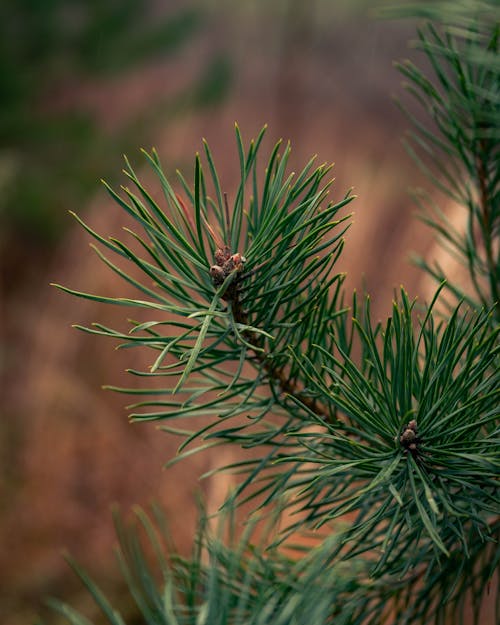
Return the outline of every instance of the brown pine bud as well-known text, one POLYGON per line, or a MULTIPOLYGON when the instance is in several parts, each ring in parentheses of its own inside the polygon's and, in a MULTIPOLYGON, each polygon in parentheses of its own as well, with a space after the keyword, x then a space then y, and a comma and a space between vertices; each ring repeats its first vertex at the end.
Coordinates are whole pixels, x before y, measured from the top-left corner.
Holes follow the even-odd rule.
POLYGON ((417 432, 417 421, 413 419, 408 422, 399 438, 400 444, 404 447, 406 451, 410 451, 413 455, 414 454, 418 453, 418 444, 420 443, 420 439, 417 432))
POLYGON ((226 276, 224 270, 218 265, 211 265, 209 272, 213 282, 214 286, 218 287, 222 285, 224 281, 226 276))
POLYGON ((214 255, 215 257, 216 264, 222 267, 227 260, 231 257, 231 252, 229 247, 228 246, 224 246, 224 248, 219 248, 216 250, 214 255))
POLYGON ((400 441, 404 446, 408 447, 416 441, 417 437, 417 436, 413 429, 407 428, 400 437, 400 441))

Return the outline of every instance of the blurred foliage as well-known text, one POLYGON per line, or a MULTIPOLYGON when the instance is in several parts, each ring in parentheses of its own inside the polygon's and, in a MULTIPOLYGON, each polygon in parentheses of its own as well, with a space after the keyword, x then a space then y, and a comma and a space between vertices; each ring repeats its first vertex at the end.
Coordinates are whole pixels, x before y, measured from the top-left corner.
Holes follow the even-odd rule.
POLYGON ((422 69, 409 60, 396 65, 405 79, 403 87, 417 105, 416 111, 405 103, 401 106, 412 124, 406 143, 410 155, 432 183, 460 213, 459 226, 443 203, 422 189, 415 189, 414 196, 421 210, 420 218, 434 230, 442 247, 461 269, 459 280, 453 278, 441 263, 417 257, 417 263, 429 273, 437 283, 447 282, 449 308, 453 309, 457 301, 465 300, 474 308, 493 308, 495 324, 500 320, 500 148, 499 47, 500 25, 500 6, 497 0, 478 2, 465 1, 459 2, 422 2, 391 10, 392 14, 400 17, 415 16, 428 21, 418 29, 418 39, 412 44, 424 57, 432 71, 422 69))
POLYGON ((230 67, 226 56, 208 55, 198 76, 184 94, 164 93, 168 98, 136 115, 115 130, 103 129, 104 124, 77 95, 82 84, 99 91, 100 81, 121 75, 161 55, 171 55, 200 37, 205 18, 197 7, 179 4, 177 8, 155 13, 154 3, 144 0, 48 0, 42 3, 35 0, 4 0, 0 7, 1 34, 0 39, 0 185, 1 190, 0 209, 5 248, 11 258, 16 256, 15 248, 27 242, 43 249, 55 241, 64 226, 67 208, 84 205, 85 200, 96 188, 96 180, 115 171, 116 156, 142 141, 159 120, 180 111, 179 100, 183 107, 215 104, 224 94, 230 81, 230 67))
MULTIPOLYGON (((306 548, 298 542, 288 544, 288 555, 275 547, 266 546, 279 529, 274 518, 268 519, 259 533, 257 518, 251 519, 242 535, 235 520, 235 509, 231 508, 222 512, 215 527, 202 508, 190 558, 180 557, 162 510, 155 506, 150 514, 137 507, 131 523, 125 522, 118 510, 114 516, 118 545, 115 553, 126 583, 121 600, 122 605, 129 594, 137 606, 137 615, 130 616, 115 608, 106 595, 83 568, 68 556, 68 562, 94 599, 106 622, 112 625, 251 625, 300 625, 312 623, 359 624, 370 605, 366 590, 377 586, 367 578, 365 563, 357 560, 347 564, 331 562, 331 552, 337 542, 333 536, 323 544, 313 544, 306 548)), ((92 621, 66 603, 50 598, 47 604, 62 617, 61 622, 77 625, 92 625, 92 621)))

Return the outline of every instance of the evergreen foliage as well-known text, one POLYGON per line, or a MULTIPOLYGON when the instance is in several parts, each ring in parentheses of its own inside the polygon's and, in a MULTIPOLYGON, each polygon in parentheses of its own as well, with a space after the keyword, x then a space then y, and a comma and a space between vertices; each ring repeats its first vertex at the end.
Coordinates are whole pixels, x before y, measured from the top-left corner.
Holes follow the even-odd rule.
MULTIPOLYGON (((499 62, 498 52, 500 31, 498 2, 435 3, 406 8, 411 12, 442 21, 444 27, 431 21, 419 30, 416 48, 422 51, 434 71, 431 77, 409 61, 397 65, 406 80, 405 87, 425 112, 423 118, 406 111, 414 127, 407 145, 411 154, 433 183, 462 211, 464 227, 458 226, 422 189, 415 192, 417 201, 422 208, 422 218, 436 231, 442 244, 461 265, 468 276, 471 285, 447 281, 447 287, 454 300, 466 300, 470 306, 487 308, 493 304, 496 321, 500 320, 500 257, 497 243, 500 225, 500 171, 498 166, 500 141, 499 62)), ((446 279, 446 272, 437 264, 419 258, 419 264, 440 283, 446 279)))
MULTIPOLYGON (((233 201, 227 199, 208 145, 204 144, 204 160, 196 156, 192 185, 180 173, 176 185, 165 178, 157 153, 143 153, 162 187, 161 203, 147 190, 128 162, 125 173, 133 186, 107 190, 139 227, 127 239, 105 238, 81 222, 100 247, 95 248, 103 262, 140 293, 139 298, 113 298, 62 288, 73 295, 129 307, 146 317, 122 331, 99 324, 80 329, 117 340, 120 346, 151 350, 150 370, 129 372, 150 383, 141 389, 113 388, 140 397, 130 408, 132 420, 161 420, 165 431, 182 437, 178 458, 212 446, 238 445, 242 459, 227 468, 241 477, 220 513, 218 531, 211 530, 203 511, 191 559, 176 557, 161 513, 137 511, 137 526, 128 527, 116 516, 120 566, 145 624, 356 624, 464 622, 464 603, 472 603, 475 624, 486 593, 498 593, 492 581, 500 559, 499 470, 499 270, 498 65, 497 48, 499 24, 489 10, 479 15, 458 11, 444 27, 429 7, 431 22, 419 32, 419 46, 429 60, 433 77, 408 62, 399 66, 411 91, 431 117, 429 124, 409 113, 416 126, 410 138, 424 156, 411 149, 432 180, 468 213, 465 232, 445 222, 445 211, 425 212, 426 220, 462 260, 471 280, 471 291, 445 279, 444 271, 422 260, 422 265, 441 283, 429 305, 419 308, 402 289, 385 323, 372 322, 369 297, 348 297, 335 267, 349 220, 339 212, 354 198, 349 192, 334 201, 328 166, 309 163, 296 175, 287 172, 290 147, 275 146, 263 167, 259 161, 264 131, 246 147, 236 127, 241 180, 233 201), (269 518, 267 531, 255 533, 258 515, 239 536, 235 520, 239 505, 249 500, 269 518), (140 537, 141 529, 156 556, 156 567, 148 560, 140 537), (311 529, 318 533, 314 546, 306 548, 302 540, 311 529), (189 425, 198 415, 211 418, 202 428, 189 425), (445 317, 437 307, 448 294, 447 301, 451 311, 445 317), (182 419, 186 427, 173 427, 172 419, 182 419)), ((125 622, 85 572, 70 562, 112 625, 125 622)), ((67 605, 52 600, 52 606, 76 625, 89 623, 67 605)))

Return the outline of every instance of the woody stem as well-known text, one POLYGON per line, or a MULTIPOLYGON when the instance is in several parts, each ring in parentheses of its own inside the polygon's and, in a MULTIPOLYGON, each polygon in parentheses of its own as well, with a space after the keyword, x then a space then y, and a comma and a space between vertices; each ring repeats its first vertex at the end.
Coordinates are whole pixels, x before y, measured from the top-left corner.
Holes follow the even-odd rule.
MULTIPOLYGON (((253 352, 253 360, 258 362, 267 374, 269 380, 276 382, 281 392, 285 396, 289 395, 299 398, 302 404, 309 410, 317 415, 324 421, 331 421, 332 417, 328 410, 322 406, 313 398, 305 394, 303 389, 295 382, 290 379, 286 372, 285 367, 276 365, 266 352, 265 353, 256 348, 253 352)), ((248 316, 240 301, 238 288, 239 280, 235 280, 226 294, 225 299, 230 302, 234 320, 237 324, 248 325, 248 316)), ((250 344, 260 348, 263 343, 263 337, 252 331, 245 330, 243 334, 250 344)))

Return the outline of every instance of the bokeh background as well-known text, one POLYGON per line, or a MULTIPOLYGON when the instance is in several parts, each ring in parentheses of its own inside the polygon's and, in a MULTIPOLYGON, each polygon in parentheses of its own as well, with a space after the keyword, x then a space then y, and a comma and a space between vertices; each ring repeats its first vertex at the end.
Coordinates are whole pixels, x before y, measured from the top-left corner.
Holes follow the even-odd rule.
POLYGON ((162 502, 181 552, 189 551, 196 517, 195 495, 200 489, 210 505, 215 507, 225 492, 223 482, 198 482, 198 476, 221 461, 207 453, 163 472, 161 467, 175 452, 177 443, 151 425, 129 425, 124 407, 128 399, 102 390, 102 383, 123 384, 125 367, 139 368, 139 353, 115 352, 113 344, 71 329, 71 324, 100 321, 110 326, 124 311, 72 298, 49 286, 50 281, 93 292, 120 294, 121 287, 88 247, 89 237, 67 213, 73 209, 102 234, 118 234, 125 219, 98 182, 102 178, 120 185, 123 152, 149 178, 138 148, 156 146, 170 175, 178 168, 189 175, 203 136, 210 142, 228 198, 236 188, 238 168, 233 126, 236 120, 247 142, 268 123, 266 150, 279 138, 292 141, 293 166, 300 167, 315 153, 320 161, 335 162, 335 192, 339 200, 350 186, 359 198, 348 207, 356 212, 339 269, 347 271, 349 288, 365 286, 372 294, 375 317, 387 314, 394 290, 404 283, 411 296, 427 294, 428 280, 408 262, 409 251, 433 254, 431 234, 416 220, 407 188, 423 182, 400 142, 408 123, 390 98, 402 90, 393 60, 415 55, 408 47, 415 24, 376 19, 377 3, 364 0, 44 0, 3 0, 0 9, 0 198, 2 270, 2 418, 0 422, 0 622, 15 625, 34 622, 37 615, 46 615, 43 598, 53 594, 95 613, 60 554, 65 548, 101 581, 112 597, 122 591, 112 552, 114 537, 110 508, 115 502, 125 509, 154 500, 162 502))

